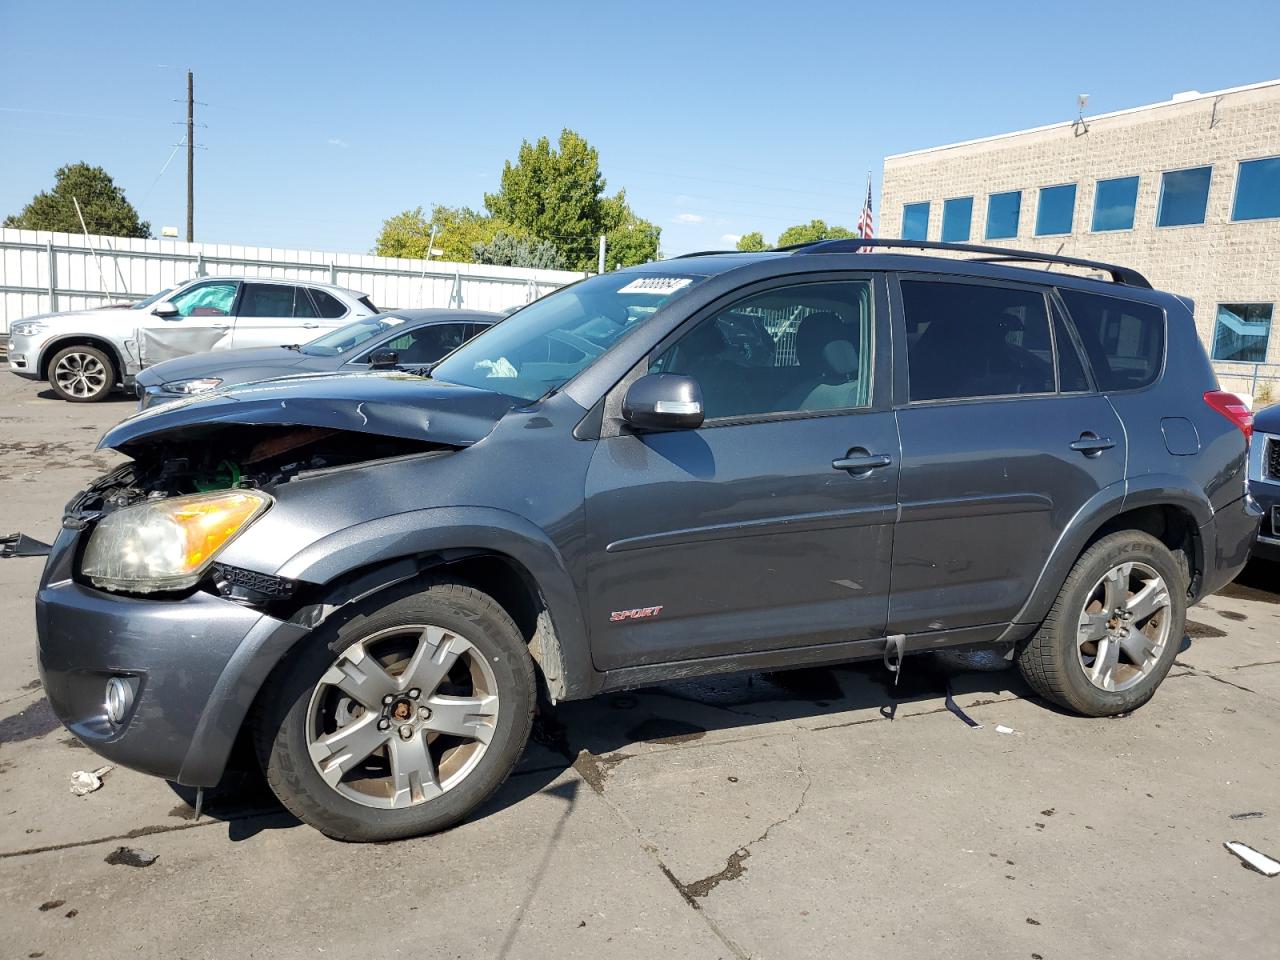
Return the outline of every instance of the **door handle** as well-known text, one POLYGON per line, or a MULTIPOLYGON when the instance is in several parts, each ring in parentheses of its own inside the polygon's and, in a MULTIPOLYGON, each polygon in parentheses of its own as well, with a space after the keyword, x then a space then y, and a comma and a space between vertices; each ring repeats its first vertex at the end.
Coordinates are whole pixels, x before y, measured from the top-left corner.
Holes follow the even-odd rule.
POLYGON ((301 326, 305 329, 315 329, 319 327, 319 325, 315 323, 305 323, 301 326))
POLYGON ((888 466, 892 463, 892 459, 889 455, 872 454, 864 448, 852 448, 844 457, 832 460, 832 468, 836 470, 843 470, 854 476, 865 476, 874 470, 888 466))
POLYGON ((1083 453, 1087 457, 1097 457, 1104 451, 1112 448, 1116 445, 1113 439, 1105 437, 1100 437, 1090 431, 1083 432, 1079 439, 1069 445, 1072 450, 1083 453))

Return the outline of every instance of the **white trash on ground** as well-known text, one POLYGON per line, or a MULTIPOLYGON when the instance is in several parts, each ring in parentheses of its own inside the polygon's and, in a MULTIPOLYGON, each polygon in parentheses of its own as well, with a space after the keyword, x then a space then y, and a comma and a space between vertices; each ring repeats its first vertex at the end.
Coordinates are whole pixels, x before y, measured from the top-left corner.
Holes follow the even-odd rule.
POLYGON ((1274 877, 1280 874, 1280 862, 1269 857, 1238 841, 1224 842, 1224 847, 1236 856, 1248 867, 1268 877, 1274 877))
POLYGON ((103 786, 102 777, 113 769, 113 765, 106 765, 93 771, 75 771, 71 777, 70 792, 77 796, 84 796, 97 790, 103 786))

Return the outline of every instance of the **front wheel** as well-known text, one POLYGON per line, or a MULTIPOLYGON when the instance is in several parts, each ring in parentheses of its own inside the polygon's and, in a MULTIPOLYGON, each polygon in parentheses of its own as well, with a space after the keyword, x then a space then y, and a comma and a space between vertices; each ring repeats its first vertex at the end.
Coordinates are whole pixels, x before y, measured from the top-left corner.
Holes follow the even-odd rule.
POLYGON ((52 357, 49 364, 48 380, 55 393, 66 401, 79 403, 96 402, 106 399, 116 383, 116 370, 111 358, 103 350, 85 345, 74 345, 61 350, 52 357))
POLYGON ((536 700, 533 666, 522 637, 508 615, 489 596, 461 583, 433 583, 421 591, 345 621, 323 641, 319 637, 278 670, 263 693, 255 735, 259 757, 271 789, 292 813, 334 839, 361 841, 400 839, 439 830, 456 823, 491 795, 510 774, 528 739, 536 700))
POLYGON ((1150 699, 1171 668, 1184 634, 1187 586, 1185 569, 1162 543, 1144 532, 1126 531, 1107 536, 1093 545, 1076 561, 1041 629, 1018 650, 1018 663, 1023 676, 1038 694, 1057 704, 1087 716, 1111 716, 1133 710, 1150 699))

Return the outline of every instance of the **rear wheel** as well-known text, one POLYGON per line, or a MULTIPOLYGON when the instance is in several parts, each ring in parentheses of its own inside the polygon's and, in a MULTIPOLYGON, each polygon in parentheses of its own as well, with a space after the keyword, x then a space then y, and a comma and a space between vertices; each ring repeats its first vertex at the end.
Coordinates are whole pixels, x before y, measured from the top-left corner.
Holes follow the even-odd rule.
POLYGON ((107 353, 100 349, 84 345, 75 345, 60 350, 49 360, 48 379, 51 387, 61 398, 70 402, 95 402, 103 400, 109 395, 116 382, 115 365, 107 353))
POLYGON ((1143 532, 1129 531, 1108 535, 1088 549, 1076 562, 1046 620, 1034 636, 1019 649, 1018 662, 1024 677, 1038 694, 1062 706, 1088 716, 1108 716, 1130 711, 1149 700, 1172 666, 1184 633, 1187 585, 1185 568, 1161 542, 1143 532))
POLYGON ((508 615, 487 595, 458 583, 438 583, 345 622, 323 643, 314 643, 278 670, 263 695, 256 735, 259 757, 271 788, 292 813, 333 838, 358 841, 388 840, 418 835, 451 826, 489 797, 506 778, 522 752, 530 730, 536 697, 532 663, 521 635, 508 615))

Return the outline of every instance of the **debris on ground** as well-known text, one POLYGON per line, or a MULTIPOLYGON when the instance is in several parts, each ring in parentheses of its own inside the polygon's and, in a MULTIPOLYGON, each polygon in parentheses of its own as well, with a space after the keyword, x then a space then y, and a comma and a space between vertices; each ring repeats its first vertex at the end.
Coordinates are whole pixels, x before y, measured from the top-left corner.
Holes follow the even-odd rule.
POLYGON ((111 865, 125 865, 133 867, 146 867, 155 863, 158 858, 158 854, 130 847, 120 846, 104 858, 104 862, 111 865))
POLYGON ((113 769, 113 765, 106 765, 93 771, 76 771, 72 774, 70 792, 77 796, 84 796, 97 790, 103 786, 102 777, 113 769))
POLYGON ((1238 841, 1224 842, 1224 847, 1230 852, 1239 858, 1244 866, 1268 877, 1274 877, 1280 874, 1280 862, 1238 841))
POLYGON ((1016 730, 1004 725, 997 725, 995 728, 996 732, 1000 734, 1011 735, 1020 735, 1016 730))
POLYGON ((1250 811, 1232 814, 1228 817, 1233 820, 1244 820, 1261 818, 1265 816, 1264 812, 1260 811, 1250 811))
POLYGON ((65 904, 65 900, 58 899, 44 902, 38 908, 42 913, 62 906, 65 904))

